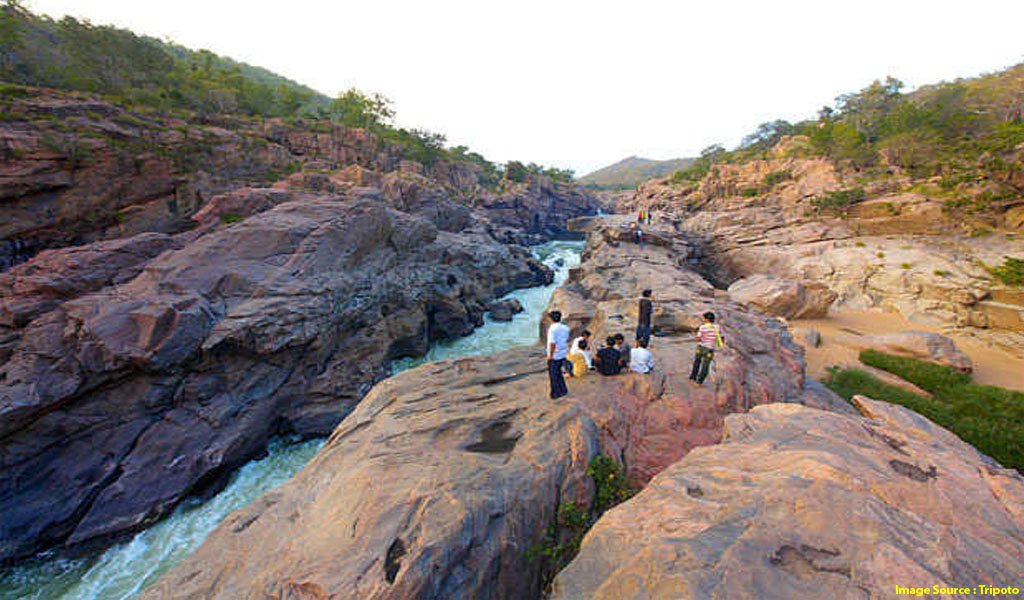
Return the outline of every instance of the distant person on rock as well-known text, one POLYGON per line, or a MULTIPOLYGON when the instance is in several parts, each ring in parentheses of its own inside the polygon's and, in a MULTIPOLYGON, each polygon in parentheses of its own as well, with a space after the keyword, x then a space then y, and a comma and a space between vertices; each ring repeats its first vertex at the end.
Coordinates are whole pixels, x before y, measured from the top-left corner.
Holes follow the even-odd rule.
POLYGON ((649 225, 651 224, 652 220, 652 215, 650 211, 645 211, 645 223, 649 225))
POLYGON ((622 360, 620 352, 616 348, 616 341, 613 336, 609 336, 606 340, 606 345, 598 351, 595 361, 597 369, 602 375, 610 376, 618 374, 622 368, 622 360))
POLYGON ((573 377, 578 378, 584 376, 588 372, 591 367, 587 349, 589 346, 587 339, 578 338, 568 355, 568 359, 572 366, 573 377))
POLYGON ((652 292, 649 288, 642 291, 638 307, 638 323, 635 338, 637 342, 644 341, 649 343, 652 330, 651 323, 653 307, 652 292))
POLYGON ((579 336, 573 340, 573 342, 570 348, 570 355, 577 353, 581 354, 584 358, 587 369, 593 369, 592 351, 589 347, 591 342, 591 332, 588 330, 583 330, 579 336))
POLYGON ((556 399, 568 394, 563 372, 565 368, 570 332, 569 327, 561 323, 562 315, 560 311, 551 311, 549 316, 553 322, 549 327, 547 337, 547 357, 550 385, 550 398, 556 399))
POLYGON ((645 246, 645 236, 644 232, 640 227, 636 227, 634 231, 634 241, 639 245, 642 250, 645 246))
POLYGON ((623 334, 619 333, 614 335, 614 339, 621 357, 622 367, 627 369, 631 359, 631 346, 626 342, 623 334))
POLYGON ((724 347, 725 341, 721 326, 715 322, 717 317, 711 312, 707 312, 703 314, 704 323, 697 329, 697 337, 698 343, 691 373, 689 378, 699 384, 703 384, 708 374, 711 363, 714 357, 715 349, 724 347))
POLYGON ((648 374, 655 366, 655 362, 652 354, 647 348, 648 344, 647 340, 642 340, 638 342, 638 347, 632 349, 629 367, 632 372, 648 374))

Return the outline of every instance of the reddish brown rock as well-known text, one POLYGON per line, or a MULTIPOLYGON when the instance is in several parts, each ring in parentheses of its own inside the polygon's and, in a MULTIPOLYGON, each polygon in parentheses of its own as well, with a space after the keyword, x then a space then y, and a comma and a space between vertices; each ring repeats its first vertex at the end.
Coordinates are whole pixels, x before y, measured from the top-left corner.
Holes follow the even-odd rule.
POLYGON ((223 521, 199 550, 142 594, 144 598, 221 598, 274 597, 311 589, 322 597, 395 598, 531 598, 542 594, 541 560, 530 560, 528 550, 541 542, 560 507, 569 500, 588 507, 593 501, 592 483, 585 473, 590 460, 600 453, 624 460, 631 480, 642 484, 694 447, 718 442, 726 414, 767 402, 806 401, 853 412, 849 405, 817 386, 804 386, 801 353, 777 321, 724 301, 711 305, 729 319, 732 348, 722 353, 718 376, 701 388, 687 379, 693 345, 686 315, 712 302, 689 288, 700 280, 681 265, 674 251, 686 245, 640 247, 615 242, 615 219, 591 235, 577 279, 564 285, 551 306, 590 312, 590 318, 570 322, 610 333, 622 325, 614 308, 642 283, 656 283, 657 326, 662 327, 652 346, 660 366, 654 374, 592 375, 569 380, 570 396, 550 401, 543 348, 536 346, 498 354, 430 363, 379 383, 334 433, 321 453, 295 479, 223 521))
POLYGON ((187 494, 217 484, 279 434, 326 435, 387 370, 391 359, 424 353, 431 341, 464 335, 482 322, 486 303, 516 288, 549 283, 553 274, 521 247, 500 245, 484 232, 441 232, 427 219, 393 210, 379 200, 297 196, 228 227, 216 227, 177 248, 174 241, 156 234, 44 254, 4 276, 8 286, 3 305, 12 325, 0 347, 0 514, 0 560, 23 556, 42 548, 101 540, 139 527, 166 513, 187 494))
POLYGON ((697 449, 656 477, 642 493, 606 514, 587 534, 578 557, 556 578, 552 597, 565 600, 730 598, 745 599, 889 598, 896 586, 923 588, 941 587, 1017 586, 1024 575, 1024 479, 1015 471, 1002 468, 950 433, 904 407, 857 398, 863 416, 842 415, 789 404, 766 405, 726 419, 727 436, 723 444, 697 449))
POLYGON ((838 295, 820 283, 807 283, 777 278, 770 275, 754 275, 735 281, 728 289, 729 296, 733 301, 755 307, 769 315, 780 316, 788 319, 824 317, 827 313, 829 306, 834 302, 838 295))

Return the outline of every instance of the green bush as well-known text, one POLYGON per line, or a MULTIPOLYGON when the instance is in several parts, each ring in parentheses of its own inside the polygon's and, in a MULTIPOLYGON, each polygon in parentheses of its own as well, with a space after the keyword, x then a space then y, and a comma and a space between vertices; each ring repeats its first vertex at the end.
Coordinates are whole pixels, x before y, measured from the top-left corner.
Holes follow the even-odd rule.
POLYGON ((548 526, 543 540, 526 551, 526 558, 531 561, 540 558, 544 560, 541 575, 544 588, 548 591, 555 575, 571 562, 578 552, 583 538, 590 527, 604 512, 635 494, 636 490, 627 483, 623 467, 609 456, 599 455, 592 460, 586 472, 593 480, 595 487, 595 495, 592 507, 581 506, 572 501, 563 502, 558 509, 555 522, 548 526))
POLYGON ((629 498, 637 492, 627 483, 625 474, 622 466, 608 456, 601 455, 593 459, 586 472, 593 480, 595 484, 595 511, 600 514, 617 504, 629 498))
POLYGON ((769 187, 773 187, 778 184, 788 180, 792 179, 792 175, 788 171, 782 170, 769 172, 765 177, 763 181, 764 186, 769 187))
POLYGON ((998 280, 1004 284, 1010 286, 1024 286, 1024 259, 1017 258, 1006 256, 1003 265, 988 268, 988 271, 998 280))
POLYGON ((972 384, 970 376, 946 367, 911 358, 894 356, 867 349, 859 356, 865 364, 890 372, 933 394, 931 399, 884 383, 866 372, 856 369, 832 369, 825 380, 826 385, 846 399, 858 394, 902 405, 921 414, 941 426, 955 433, 962 439, 1006 466, 1020 470, 1024 469, 1024 393, 999 387, 972 384))
POLYGON ((862 188, 852 188, 848 189, 827 192, 812 199, 810 204, 818 211, 841 215, 845 215, 851 206, 862 201, 865 197, 865 190, 862 188))

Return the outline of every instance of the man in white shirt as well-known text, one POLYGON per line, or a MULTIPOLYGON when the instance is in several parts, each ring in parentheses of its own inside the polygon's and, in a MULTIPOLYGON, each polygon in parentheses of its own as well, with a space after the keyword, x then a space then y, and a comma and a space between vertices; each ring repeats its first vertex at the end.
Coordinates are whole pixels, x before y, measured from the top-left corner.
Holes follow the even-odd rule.
POLYGON ((651 353, 648 349, 648 340, 642 339, 637 342, 637 347, 632 349, 630 353, 630 370, 639 373, 649 373, 655 366, 655 362, 651 353))
POLYGON ((593 368, 592 359, 592 353, 589 349, 591 342, 591 332, 588 330, 583 330, 579 336, 573 340, 570 350, 570 354, 574 353, 578 353, 584 356, 586 366, 588 370, 593 368), (584 349, 580 347, 580 341, 586 341, 588 348, 584 349))
POLYGON ((555 399, 567 395, 568 391, 565 383, 563 371, 568 351, 570 328, 561 322, 562 314, 558 311, 552 311, 549 316, 553 322, 548 330, 547 339, 547 354, 550 383, 550 398, 555 399))

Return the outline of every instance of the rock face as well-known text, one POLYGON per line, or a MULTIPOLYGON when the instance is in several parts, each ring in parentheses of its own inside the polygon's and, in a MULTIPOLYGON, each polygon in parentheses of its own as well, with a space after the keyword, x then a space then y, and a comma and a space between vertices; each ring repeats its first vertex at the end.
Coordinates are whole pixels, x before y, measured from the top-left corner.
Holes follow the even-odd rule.
POLYGON ((624 459, 630 479, 641 485, 692 448, 718 442, 726 414, 769 402, 806 402, 852 412, 851 406, 817 386, 804 387, 801 352, 776 320, 700 293, 710 287, 691 272, 667 230, 651 238, 665 242, 642 249, 615 241, 628 230, 611 218, 592 232, 581 267, 551 304, 566 312, 574 329, 585 323, 603 333, 624 327, 623 312, 640 286, 657 284, 655 354, 660 366, 653 375, 589 376, 570 380, 568 397, 550 401, 543 347, 533 346, 490 356, 476 356, 426 364, 379 383, 335 431, 321 453, 293 480, 223 521, 199 550, 144 593, 143 598, 357 597, 362 598, 535 598, 541 595, 541 561, 527 559, 529 549, 540 543, 563 503, 592 504, 594 489, 585 469, 598 453, 624 459), (722 353, 719 379, 700 387, 687 379, 692 348, 692 315, 709 306, 729 318, 732 348, 722 353))
POLYGON ((296 195, 240 222, 173 236, 156 234, 48 252, 0 277, 0 359, 0 559, 19 557, 52 545, 73 545, 133 530, 164 514, 189 493, 218 483, 219 479, 260 451, 271 436, 292 432, 307 436, 327 435, 386 371, 390 359, 423 353, 430 341, 463 335, 482 323, 486 303, 516 288, 550 283, 553 274, 522 247, 501 245, 481 228, 455 233, 442 231, 427 218, 395 210, 371 196, 296 195))
MULTIPOLYGON (((458 231, 472 224, 470 205, 491 216, 493 228, 505 228, 509 243, 536 242, 564 232, 566 218, 597 213, 598 201, 592 194, 572 184, 555 183, 544 177, 533 177, 524 184, 482 185, 481 168, 473 163, 440 161, 428 167, 403 159, 404 149, 364 130, 321 121, 195 116, 189 120, 138 113, 87 95, 36 88, 19 88, 19 93, 1 99, 4 117, 0 130, 0 272, 45 249, 127 237, 144 232, 177 233, 192 227, 193 219, 204 224, 243 217, 279 204, 283 195, 263 188, 260 206, 238 204, 237 188, 265 186, 292 172, 284 181, 315 193, 344 193, 353 187, 373 187, 398 210, 420 214, 433 213, 431 219, 442 231, 458 231), (217 207, 203 208, 216 197, 217 207)), ((242 196, 253 202, 258 195, 250 190, 242 196)))
MULTIPOLYGON (((996 300, 1002 291, 983 265, 1001 265, 1004 256, 1024 256, 1024 241, 1018 236, 997 232, 981 236, 998 225, 966 217, 954 219, 944 209, 944 199, 901 190, 911 183, 894 178, 865 186, 867 200, 853 205, 843 217, 818 210, 811 201, 829 192, 860 187, 856 173, 841 173, 826 159, 787 158, 794 140, 789 140, 776 151, 777 158, 714 166, 700 182, 682 186, 664 178, 643 183, 632 198, 619 202, 620 210, 652 209, 672 218, 693 244, 701 272, 723 289, 741 278, 764 274, 808 284, 824 285, 838 294, 834 308, 866 309, 876 307, 896 312, 913 321, 934 326, 965 328, 1012 350, 1024 344, 1024 302, 996 300)), ((1014 220, 1009 211, 1004 219, 1014 220)))
POLYGON ((951 367, 963 373, 969 373, 973 370, 970 358, 956 347, 955 343, 950 338, 936 333, 920 331, 905 331, 888 334, 864 335, 843 334, 838 338, 846 345, 857 350, 873 349, 885 353, 911 357, 951 367))
POLYGON ((524 309, 521 303, 516 298, 512 298, 505 300, 491 303, 488 307, 488 312, 493 320, 500 321, 511 321, 514 315, 523 311, 524 309))
POLYGON ((523 184, 511 184, 498 194, 482 194, 478 200, 478 205, 486 211, 491 221, 497 225, 518 229, 547 237, 560 236, 568 233, 566 223, 572 218, 597 214, 601 204, 594 195, 576 186, 552 181, 543 175, 523 184))
POLYGON ((727 417, 727 436, 723 444, 697 449, 656 477, 642 493, 606 514, 587 534, 578 557, 556 578, 552 597, 565 600, 731 598, 743 599, 882 598, 893 597, 895 586, 923 588, 939 587, 1020 586, 1024 572, 1024 480, 1015 470, 1003 469, 948 432, 905 408, 863 398, 855 399, 864 417, 841 415, 788 404, 761 406, 746 414, 727 417))
POLYGON ((758 274, 738 280, 728 287, 729 298, 736 302, 756 307, 767 314, 787 318, 812 318, 825 316, 829 307, 838 295, 822 284, 814 283, 803 284, 799 282, 758 274))

